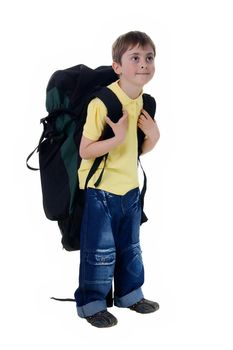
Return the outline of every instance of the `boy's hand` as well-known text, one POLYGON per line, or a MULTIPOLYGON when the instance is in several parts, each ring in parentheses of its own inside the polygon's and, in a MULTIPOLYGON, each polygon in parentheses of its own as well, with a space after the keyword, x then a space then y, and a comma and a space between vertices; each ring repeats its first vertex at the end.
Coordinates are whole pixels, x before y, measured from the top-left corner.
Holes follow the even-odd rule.
POLYGON ((147 112, 143 109, 141 114, 138 119, 138 127, 143 131, 146 136, 146 138, 148 138, 152 140, 158 140, 160 136, 160 133, 158 127, 156 123, 147 112))
POLYGON ((112 129, 116 138, 117 142, 122 143, 124 140, 125 139, 128 127, 128 112, 125 110, 123 110, 123 114, 122 116, 117 123, 112 122, 110 118, 108 117, 106 117, 106 122, 112 129))

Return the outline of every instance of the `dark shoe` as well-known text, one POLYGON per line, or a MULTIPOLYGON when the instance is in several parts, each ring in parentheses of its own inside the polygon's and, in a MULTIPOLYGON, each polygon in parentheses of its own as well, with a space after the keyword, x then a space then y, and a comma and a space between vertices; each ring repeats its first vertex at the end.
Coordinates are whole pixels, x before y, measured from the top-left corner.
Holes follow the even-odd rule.
POLYGON ((104 328, 111 327, 117 324, 118 321, 117 320, 115 316, 114 316, 106 310, 103 310, 91 316, 85 317, 86 319, 92 326, 100 328, 104 328))
POLYGON ((155 302, 151 301, 148 300, 143 298, 138 302, 129 307, 130 309, 142 314, 145 314, 154 312, 158 310, 159 308, 159 304, 155 302))

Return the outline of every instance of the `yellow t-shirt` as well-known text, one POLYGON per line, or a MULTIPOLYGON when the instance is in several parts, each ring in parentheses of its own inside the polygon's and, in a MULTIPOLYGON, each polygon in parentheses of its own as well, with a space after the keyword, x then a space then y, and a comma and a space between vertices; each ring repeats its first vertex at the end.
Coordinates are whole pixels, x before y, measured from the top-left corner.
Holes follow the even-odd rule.
MULTIPOLYGON (((142 93, 138 98, 134 99, 129 98, 126 94, 120 87, 118 81, 107 86, 116 94, 122 105, 124 110, 127 110, 128 114, 128 129, 124 142, 110 151, 106 163, 103 176, 98 188, 118 195, 123 195, 130 190, 139 186, 137 163, 137 158, 138 154, 137 147, 137 121, 143 107, 142 93)), ((100 99, 96 98, 89 103, 86 122, 84 126, 83 135, 87 138, 94 141, 99 140, 106 122, 104 121, 107 114, 107 110, 103 102, 100 99)), ((78 174, 81 189, 84 189, 87 176, 90 169, 94 161, 82 159, 78 174)), ((103 160, 96 172, 90 180, 87 187, 95 188, 94 184, 97 180, 103 167, 103 160)))

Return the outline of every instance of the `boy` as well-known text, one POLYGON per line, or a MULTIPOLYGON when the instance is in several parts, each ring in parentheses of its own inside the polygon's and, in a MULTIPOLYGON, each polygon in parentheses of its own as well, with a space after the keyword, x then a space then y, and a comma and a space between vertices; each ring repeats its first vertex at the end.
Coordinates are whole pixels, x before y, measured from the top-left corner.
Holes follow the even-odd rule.
POLYGON ((153 149, 159 138, 159 131, 156 123, 143 108, 142 91, 144 85, 152 79, 155 69, 154 63, 155 53, 155 47, 152 41, 145 33, 134 31, 120 36, 115 42, 112 49, 113 61, 112 66, 115 72, 119 76, 119 80, 108 86, 117 96, 123 107, 122 116, 117 123, 113 123, 108 117, 105 105, 97 98, 91 101, 88 107, 87 117, 80 146, 80 153, 82 161, 78 174, 81 188, 85 187, 86 178, 94 158, 109 153, 101 183, 96 189, 94 185, 101 172, 102 164, 89 182, 86 192, 86 201, 80 239, 80 263, 79 286, 75 293, 78 315, 96 327, 111 327, 117 323, 117 319, 107 311, 107 296, 111 290, 113 277, 114 279, 114 304, 119 307, 125 307, 140 313, 148 313, 156 311, 159 307, 157 303, 144 299, 141 287, 144 281, 144 273, 139 240, 139 232, 141 215, 140 208, 140 197, 137 167, 138 160, 137 139, 137 126, 145 133, 145 139, 142 146, 142 153, 146 153, 153 149), (106 123, 112 128, 114 136, 106 140, 99 140, 106 123))

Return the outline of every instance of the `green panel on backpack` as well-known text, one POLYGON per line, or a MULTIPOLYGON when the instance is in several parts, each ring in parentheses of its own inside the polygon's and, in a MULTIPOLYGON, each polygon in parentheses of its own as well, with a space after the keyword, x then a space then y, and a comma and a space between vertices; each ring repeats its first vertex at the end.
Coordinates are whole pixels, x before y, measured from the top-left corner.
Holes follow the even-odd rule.
POLYGON ((58 90, 57 87, 55 87, 47 91, 46 102, 46 107, 47 111, 51 112, 52 111, 58 108, 61 108, 61 104, 60 95, 58 90))
POLYGON ((63 160, 69 179, 69 185, 71 198, 70 203, 70 212, 71 212, 73 205, 73 201, 77 185, 77 151, 78 153, 77 147, 74 141, 75 123, 74 121, 68 125, 67 130, 67 137, 61 148, 61 156, 63 160))

